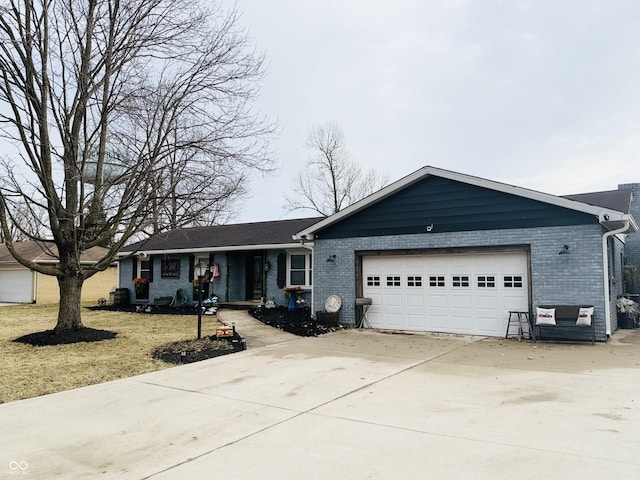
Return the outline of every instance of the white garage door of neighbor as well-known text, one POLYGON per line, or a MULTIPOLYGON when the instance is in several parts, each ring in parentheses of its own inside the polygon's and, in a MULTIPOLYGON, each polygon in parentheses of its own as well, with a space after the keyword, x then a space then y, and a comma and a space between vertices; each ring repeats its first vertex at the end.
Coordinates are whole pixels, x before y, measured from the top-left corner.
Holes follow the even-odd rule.
POLYGON ((0 270, 0 302, 32 303, 32 271, 25 269, 18 270, 0 270))
POLYGON ((412 331, 426 331, 491 336, 504 336, 510 310, 528 311, 528 275, 527 256, 525 252, 500 253, 488 253, 433 255, 405 255, 370 257, 363 257, 363 294, 373 300, 367 314, 367 319, 373 328, 412 331))

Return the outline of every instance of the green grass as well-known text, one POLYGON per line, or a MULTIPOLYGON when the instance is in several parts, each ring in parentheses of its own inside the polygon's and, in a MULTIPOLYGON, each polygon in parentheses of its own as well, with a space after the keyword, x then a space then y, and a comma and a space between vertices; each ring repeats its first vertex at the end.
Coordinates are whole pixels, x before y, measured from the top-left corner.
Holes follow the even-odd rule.
MULTIPOLYGON (((158 347, 173 342, 195 338, 197 333, 197 317, 193 315, 164 315, 82 310, 83 326, 117 332, 117 338, 99 342, 37 347, 12 341, 26 334, 53 329, 56 323, 58 305, 21 305, 0 307, 0 372, 0 403, 33 397, 71 389, 167 368, 174 366, 152 358, 151 352, 158 347)), ((220 323, 215 316, 204 316, 201 335, 213 335, 220 323)))

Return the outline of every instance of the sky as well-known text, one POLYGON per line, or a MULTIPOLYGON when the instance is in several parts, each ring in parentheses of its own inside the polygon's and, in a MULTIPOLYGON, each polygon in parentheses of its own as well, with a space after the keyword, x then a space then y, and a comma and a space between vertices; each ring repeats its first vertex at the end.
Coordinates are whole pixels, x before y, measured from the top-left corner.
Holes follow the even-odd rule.
POLYGON ((256 175, 249 186, 253 196, 243 203, 234 221, 248 222, 314 216, 312 212, 287 212, 282 207, 285 195, 312 152, 303 147, 310 126, 331 121, 342 127, 349 153, 363 167, 385 172, 393 182, 427 165, 558 195, 616 189, 619 183, 640 182, 640 4, 637 0, 399 0, 389 1, 367 0, 222 0, 223 7, 236 7, 259 49, 266 53, 267 71, 255 108, 280 125, 271 147, 279 169, 269 176, 256 175))

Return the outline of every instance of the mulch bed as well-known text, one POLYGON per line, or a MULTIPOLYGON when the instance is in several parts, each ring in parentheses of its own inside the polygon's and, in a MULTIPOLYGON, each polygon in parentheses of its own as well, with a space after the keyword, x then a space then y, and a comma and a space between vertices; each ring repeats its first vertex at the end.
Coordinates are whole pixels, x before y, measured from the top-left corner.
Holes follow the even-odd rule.
POLYGON ((156 359, 175 364, 184 364, 196 362, 241 351, 246 349, 246 345, 245 340, 236 333, 233 337, 223 337, 219 338, 215 336, 204 337, 199 340, 195 339, 175 342, 160 347, 152 352, 152 357, 156 359))
POLYGON ((112 331, 103 330, 86 327, 76 330, 57 332, 54 330, 49 330, 27 334, 12 341, 27 344, 34 346, 46 346, 68 344, 83 342, 95 342, 112 339, 116 337, 117 333, 112 331))
POLYGON ((338 330, 342 327, 335 325, 328 325, 313 319, 308 306, 294 311, 290 311, 286 308, 281 306, 273 309, 263 308, 253 309, 249 311, 252 316, 265 324, 299 336, 316 336, 338 330))
POLYGON ((174 307, 167 305, 130 304, 128 305, 101 305, 84 307, 91 310, 112 311, 138 313, 145 313, 169 315, 193 315, 197 314, 197 306, 191 305, 187 305, 174 307))

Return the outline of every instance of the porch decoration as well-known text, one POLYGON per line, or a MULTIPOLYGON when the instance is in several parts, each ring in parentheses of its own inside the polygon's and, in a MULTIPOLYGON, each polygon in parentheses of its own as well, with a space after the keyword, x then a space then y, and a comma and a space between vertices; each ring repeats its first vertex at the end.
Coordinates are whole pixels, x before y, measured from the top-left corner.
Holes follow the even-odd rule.
POLYGON ((139 277, 134 279, 133 280, 134 287, 136 299, 149 299, 149 282, 148 278, 139 277))
POLYGON ((299 306, 302 307, 304 306, 304 300, 301 295, 304 293, 304 289, 299 286, 292 286, 284 288, 285 296, 287 300, 288 304, 288 311, 295 311, 299 306))

